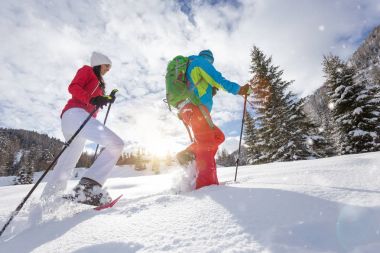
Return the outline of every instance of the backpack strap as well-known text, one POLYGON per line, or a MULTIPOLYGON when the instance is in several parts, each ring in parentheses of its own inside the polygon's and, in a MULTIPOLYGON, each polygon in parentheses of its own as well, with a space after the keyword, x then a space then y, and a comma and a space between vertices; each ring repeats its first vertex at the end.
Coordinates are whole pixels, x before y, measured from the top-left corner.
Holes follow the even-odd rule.
POLYGON ((187 131, 190 139, 193 144, 194 140, 192 136, 189 128, 187 124, 182 120, 183 123, 186 128, 187 131))
POLYGON ((198 106, 198 107, 200 110, 205 119, 210 127, 211 128, 213 129, 215 126, 211 119, 212 118, 208 116, 210 115, 206 113, 203 108, 199 105, 198 106))

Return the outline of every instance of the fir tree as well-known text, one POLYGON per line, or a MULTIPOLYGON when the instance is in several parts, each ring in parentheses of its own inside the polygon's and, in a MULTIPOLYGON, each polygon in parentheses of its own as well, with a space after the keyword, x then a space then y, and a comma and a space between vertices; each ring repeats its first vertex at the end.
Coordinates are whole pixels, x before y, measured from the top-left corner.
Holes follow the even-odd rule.
POLYGON ((138 170, 145 170, 146 168, 145 151, 141 149, 138 149, 136 156, 135 165, 135 169, 138 170))
MULTIPOLYGON (((330 132, 325 131, 305 115, 304 109, 304 99, 300 99, 299 101, 295 103, 295 107, 293 113, 293 114, 298 116, 298 118, 292 121, 297 123, 298 131, 300 134, 299 138, 301 139, 302 145, 306 145, 306 148, 311 155, 310 158, 320 158, 332 156, 335 154, 335 149, 327 134, 330 132)), ((297 139, 297 135, 292 137, 297 139)), ((299 133, 295 132, 295 135, 299 133)))
MULTIPOLYGON (((306 159, 314 157, 323 157, 324 155, 309 147, 315 143, 311 141, 315 127, 301 110, 302 100, 298 100, 294 94, 286 89, 293 83, 282 80, 283 71, 279 67, 272 64, 272 57, 267 57, 256 47, 254 47, 251 56, 251 73, 254 75, 250 82, 253 88, 254 93, 253 108, 257 115, 256 119, 257 125, 257 145, 261 153, 257 163, 306 159)), ((321 140, 324 137, 320 136, 321 140)))
POLYGON ((33 182, 33 174, 30 168, 25 167, 27 166, 22 166, 18 172, 14 181, 15 186, 16 185, 21 184, 32 184, 33 182))
POLYGON ((26 154, 22 157, 20 165, 21 164, 22 164, 20 168, 18 170, 16 176, 14 180, 14 184, 16 185, 21 184, 32 184, 33 182, 33 177, 34 163, 30 158, 28 154, 26 154))
POLYGON ((232 166, 236 165, 236 158, 235 160, 234 155, 228 153, 226 149, 222 149, 222 151, 218 152, 218 155, 216 161, 217 164, 222 166, 229 167, 227 166, 232 166))
POLYGON ((324 57, 323 65, 326 78, 326 83, 329 89, 328 94, 332 108, 333 118, 337 126, 337 131, 336 135, 339 142, 339 150, 341 154, 351 154, 378 150, 378 144, 379 134, 378 130, 379 120, 378 105, 376 98, 376 90, 375 86, 369 85, 367 80, 364 76, 357 74, 355 69, 343 61, 337 56, 330 55, 324 57))
POLYGON ((363 73, 357 73, 354 78, 355 86, 358 86, 357 90, 359 91, 357 99, 356 97, 357 106, 354 110, 353 124, 356 126, 356 130, 350 133, 350 136, 353 141, 353 152, 356 153, 370 151, 376 151, 380 150, 380 87, 365 77, 363 73))
POLYGON ((244 141, 247 151, 246 149, 247 155, 247 160, 248 164, 255 164, 261 155, 258 143, 258 135, 256 127, 255 120, 250 114, 251 113, 247 112, 245 117, 244 130, 244 141))

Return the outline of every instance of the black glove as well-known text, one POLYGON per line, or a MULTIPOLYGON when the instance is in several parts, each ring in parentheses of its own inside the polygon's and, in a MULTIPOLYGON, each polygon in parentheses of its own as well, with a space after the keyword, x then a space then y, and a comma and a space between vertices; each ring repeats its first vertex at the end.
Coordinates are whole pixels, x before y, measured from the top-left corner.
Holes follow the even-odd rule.
POLYGON ((113 103, 115 99, 113 96, 113 98, 109 96, 96 96, 98 97, 94 97, 90 99, 90 102, 91 104, 96 106, 102 109, 103 107, 104 106, 111 102, 112 100, 112 104, 113 103))
POLYGON ((111 93, 109 96, 107 96, 109 99, 109 103, 112 103, 110 104, 114 103, 116 98, 115 95, 111 93))

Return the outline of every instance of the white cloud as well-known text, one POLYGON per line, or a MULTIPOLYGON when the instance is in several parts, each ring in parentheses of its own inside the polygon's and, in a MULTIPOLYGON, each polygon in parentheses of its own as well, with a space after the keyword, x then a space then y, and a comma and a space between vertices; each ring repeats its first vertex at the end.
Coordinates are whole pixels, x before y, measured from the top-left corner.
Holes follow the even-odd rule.
MULTIPOLYGON (((331 52, 347 58, 355 49, 365 33, 377 25, 380 12, 379 4, 373 0, 326 1, 264 0, 224 1, 210 6, 209 1, 191 1, 191 12, 185 13, 180 10, 182 1, 71 1, 67 0, 43 2, 35 0, 26 2, 6 0, 0 3, 0 32, 3 36, 0 51, 1 72, 0 85, 2 92, 0 99, 0 126, 36 130, 61 138, 59 114, 69 96, 67 87, 79 67, 89 62, 90 52, 96 50, 109 55, 113 62, 112 70, 105 77, 109 90, 119 88, 118 99, 112 109, 108 125, 118 133, 131 145, 147 145, 151 142, 161 142, 172 149, 177 149, 188 144, 187 134, 181 122, 176 119, 174 114, 169 113, 161 99, 165 98, 164 77, 167 61, 178 54, 195 54, 202 49, 209 48, 214 52, 216 68, 220 70, 226 78, 242 84, 249 80, 250 50, 255 43, 267 54, 273 56, 274 63, 283 69, 287 80, 296 80, 290 89, 301 95, 309 94, 323 83, 321 63, 322 55, 331 52)), ((213 114, 215 122, 223 127, 224 122, 241 119, 242 98, 220 92, 214 102, 213 114)), ((240 126, 236 126, 236 133, 240 132, 240 126)))
POLYGON ((224 149, 228 151, 227 152, 231 153, 238 149, 239 145, 239 136, 234 136, 236 137, 226 137, 225 142, 221 145, 220 150, 224 149))

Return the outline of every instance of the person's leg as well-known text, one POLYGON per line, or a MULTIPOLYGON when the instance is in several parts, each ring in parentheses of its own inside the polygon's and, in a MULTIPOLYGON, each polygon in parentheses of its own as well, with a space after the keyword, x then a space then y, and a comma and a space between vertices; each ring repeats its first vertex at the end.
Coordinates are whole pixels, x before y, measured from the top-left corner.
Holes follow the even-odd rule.
MULTIPOLYGON (((213 184, 219 184, 217 174, 215 158, 215 155, 218 149, 218 145, 221 143, 220 140, 224 140, 224 136, 220 129, 215 126, 213 132, 209 133, 215 138, 210 138, 207 142, 203 142, 196 146, 196 152, 195 150, 196 158, 197 170, 198 176, 197 174, 196 189, 202 188, 201 187, 213 184)), ((205 139, 202 141, 206 141, 205 139)))
POLYGON ((81 137, 91 141, 98 144, 104 148, 100 154, 90 168, 85 172, 84 177, 91 179, 97 182, 102 186, 106 180, 108 174, 114 166, 119 158, 122 152, 124 145, 123 140, 119 137, 111 130, 103 124, 96 119, 92 118, 87 124, 81 133, 81 137))
MULTIPOLYGON (((195 142, 191 144, 188 148, 190 150, 195 154, 196 162, 197 176, 196 187, 197 189, 212 184, 218 184, 216 169, 215 157, 218 147, 224 140, 224 134, 219 128, 215 126, 211 128, 205 117, 197 106, 190 104, 182 108, 180 115, 185 124, 187 124, 193 131, 195 142)), ((205 107, 203 107, 207 117, 211 119, 210 115, 205 107)))
MULTIPOLYGON (((122 151, 124 144, 122 140, 114 133, 97 120, 92 117, 61 156, 56 165, 45 188, 43 195, 53 193, 65 189, 67 180, 70 178, 72 171, 80 157, 86 140, 87 139, 99 144, 105 148, 101 153, 92 166, 87 171, 84 176, 97 182, 101 185, 103 185, 109 172, 116 163, 122 151)), ((78 108, 72 108, 64 113, 62 117, 62 130, 66 140, 70 139, 73 134, 77 131, 89 114, 85 110, 78 108)))
MULTIPOLYGON (((43 198, 49 198, 59 192, 63 192, 66 188, 67 182, 70 178, 75 167, 82 153, 86 140, 82 138, 79 134, 66 149, 58 160, 52 171, 49 174, 46 185, 41 196, 43 198)), ((75 111, 69 110, 62 115, 61 125, 62 131, 66 141, 68 141, 72 136, 76 132, 83 121, 82 116, 78 116, 75 111), (78 127, 78 122, 80 123, 78 127)))

